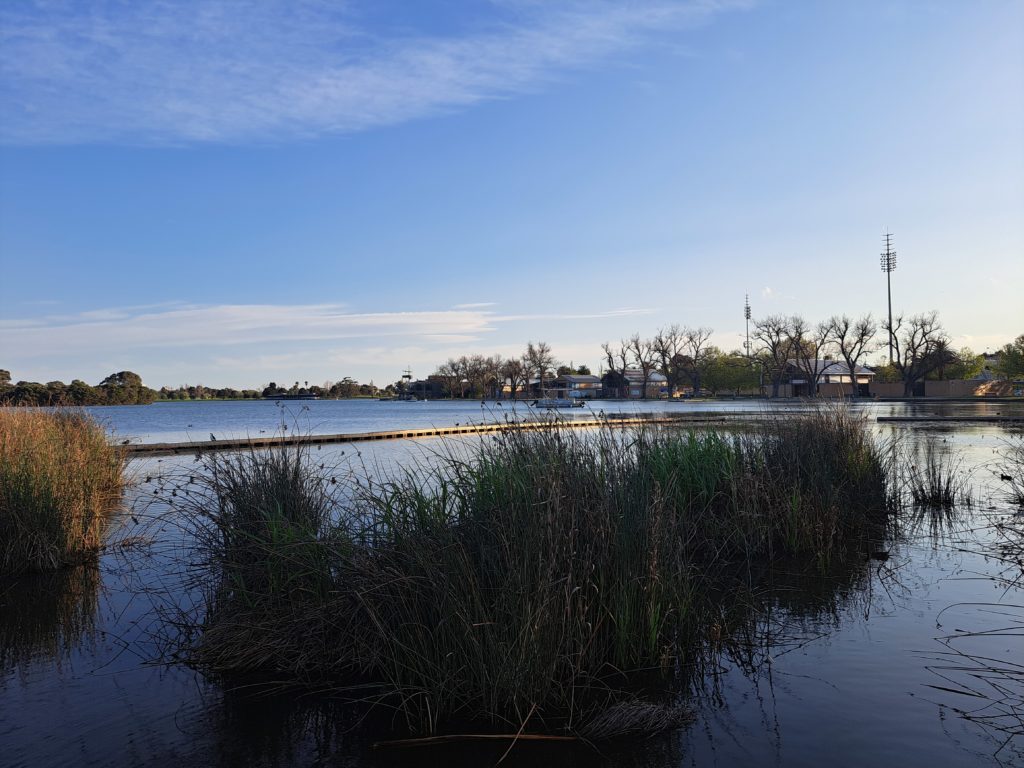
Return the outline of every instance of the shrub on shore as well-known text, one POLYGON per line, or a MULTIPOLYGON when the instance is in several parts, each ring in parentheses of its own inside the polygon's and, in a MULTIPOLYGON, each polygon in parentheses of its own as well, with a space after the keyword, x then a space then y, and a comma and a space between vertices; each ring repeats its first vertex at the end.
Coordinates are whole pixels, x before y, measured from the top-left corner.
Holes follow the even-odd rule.
POLYGON ((455 722, 482 722, 491 728, 558 730, 605 735, 665 726, 679 711, 670 697, 660 709, 635 699, 633 673, 655 670, 668 677, 696 661, 708 643, 720 643, 728 630, 713 596, 729 589, 733 575, 784 557, 822 570, 885 529, 892 499, 886 464, 861 421, 838 409, 770 424, 744 436, 660 430, 579 432, 559 429, 501 433, 466 453, 455 451, 397 476, 338 484, 299 449, 252 452, 233 459, 206 458, 207 471, 174 491, 195 525, 206 576, 206 604, 186 652, 191 661, 213 671, 272 672, 296 680, 370 683, 413 732, 434 733, 455 722))
POLYGON ((84 413, 70 410, 45 411, 3 407, 0 412, 0 574, 53 569, 81 562, 95 555, 101 545, 103 532, 110 510, 120 498, 124 483, 124 457, 110 444, 102 427, 84 413))

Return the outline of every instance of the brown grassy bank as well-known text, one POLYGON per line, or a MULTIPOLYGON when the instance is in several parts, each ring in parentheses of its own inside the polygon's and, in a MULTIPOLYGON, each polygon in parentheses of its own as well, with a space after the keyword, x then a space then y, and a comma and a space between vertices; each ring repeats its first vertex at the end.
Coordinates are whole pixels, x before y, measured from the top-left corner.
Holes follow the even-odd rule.
POLYGON ((0 574, 52 569, 81 562, 95 555, 101 545, 104 528, 110 512, 120 498, 124 483, 124 458, 108 441, 103 429, 84 413, 73 410, 45 410, 4 407, 0 409, 0 574))

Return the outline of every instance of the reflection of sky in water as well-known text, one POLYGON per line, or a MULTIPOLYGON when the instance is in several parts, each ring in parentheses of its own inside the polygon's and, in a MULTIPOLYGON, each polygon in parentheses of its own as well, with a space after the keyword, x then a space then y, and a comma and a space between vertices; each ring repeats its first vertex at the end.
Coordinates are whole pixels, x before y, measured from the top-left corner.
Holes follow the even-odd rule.
MULTIPOLYGON (((321 401, 236 401, 160 402, 147 406, 113 406, 88 409, 119 438, 145 443, 156 442, 206 441, 212 434, 220 438, 257 437, 280 434, 283 425, 288 433, 313 434, 354 433, 449 426, 457 424, 491 422, 534 417, 537 412, 524 402, 432 401, 402 402, 369 400, 321 401)), ((703 402, 675 401, 600 401, 589 402, 585 408, 558 410, 557 417, 565 419, 591 418, 598 413, 634 413, 680 414, 748 411, 760 414, 765 411, 794 412, 814 407, 801 401, 721 400, 703 402)), ((859 402, 852 407, 873 416, 909 415, 972 416, 991 416, 1010 413, 1024 417, 1024 403, 968 402, 889 403, 859 402)))
MULTIPOLYGON (((979 503, 946 526, 933 526, 928 515, 908 526, 905 538, 887 544, 889 560, 870 561, 833 585, 818 581, 812 590, 780 577, 777 593, 766 595, 758 633, 774 632, 774 640, 753 653, 754 672, 724 658, 720 673, 697 700, 699 723, 683 731, 638 744, 608 745, 601 760, 593 755, 537 750, 516 754, 504 765, 809 765, 898 764, 902 766, 995 765, 996 736, 958 716, 954 708, 976 704, 967 697, 929 686, 957 687, 937 674, 944 648, 935 638, 963 629, 981 629, 1000 619, 976 605, 983 602, 1024 603, 1019 593, 1004 593, 988 578, 1000 568, 979 553, 988 516, 1004 511, 988 461, 1009 432, 993 424, 911 427, 882 424, 878 432, 958 452, 972 475, 979 503)), ((167 562, 179 556, 176 527, 145 528, 159 507, 133 509, 155 544, 146 558, 133 549, 112 551, 101 560, 102 587, 93 594, 90 621, 71 610, 65 632, 88 627, 59 654, 48 654, 45 643, 35 647, 35 658, 0 670, 0 743, 10 764, 108 766, 183 764, 372 765, 493 764, 501 756, 470 749, 400 756, 369 752, 363 736, 346 733, 351 723, 315 697, 288 695, 251 698, 241 691, 227 692, 180 667, 152 666, 157 610, 182 588, 178 576, 168 576, 167 562)), ((487 437, 324 445, 310 453, 319 462, 378 476, 487 437)), ((148 492, 144 478, 197 469, 192 456, 138 459, 131 463, 136 495, 148 492)), ((115 539, 136 535, 139 530, 126 514, 115 532, 115 539)), ((1003 639, 996 649, 1024 663, 1024 652, 1003 639)), ((1020 745, 1000 754, 1007 765, 1021 758, 1020 745)), ((967 650, 992 653, 988 639, 963 646, 967 650)), ((17 640, 10 632, 0 636, 12 649, 17 640)))

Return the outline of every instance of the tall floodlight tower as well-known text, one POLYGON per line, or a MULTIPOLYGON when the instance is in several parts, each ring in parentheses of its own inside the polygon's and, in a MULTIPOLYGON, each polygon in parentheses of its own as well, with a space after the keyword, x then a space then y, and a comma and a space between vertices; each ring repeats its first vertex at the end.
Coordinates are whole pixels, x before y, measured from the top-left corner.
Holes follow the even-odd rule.
POLYGON ((889 337, 888 341, 889 353, 889 363, 892 364, 893 360, 892 304, 891 301, 891 272, 895 270, 896 266, 896 253, 892 248, 892 234, 887 232, 884 236, 885 240, 885 250, 881 255, 880 263, 882 271, 886 273, 887 277, 888 313, 888 321, 889 337))
POLYGON ((748 359, 749 359, 751 355, 749 335, 749 324, 751 317, 751 308, 749 302, 749 294, 745 294, 745 300, 744 313, 746 328, 746 335, 745 348, 748 359))

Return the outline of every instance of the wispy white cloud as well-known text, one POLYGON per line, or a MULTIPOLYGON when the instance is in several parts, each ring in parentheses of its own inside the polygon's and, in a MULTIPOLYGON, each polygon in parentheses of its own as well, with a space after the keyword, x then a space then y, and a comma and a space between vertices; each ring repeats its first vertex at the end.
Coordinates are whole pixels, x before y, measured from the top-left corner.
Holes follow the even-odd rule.
POLYGON ((205 306, 180 304, 168 306, 114 307, 80 312, 75 315, 55 315, 26 319, 12 318, 0 320, 0 332, 4 337, 4 354, 11 358, 29 358, 92 352, 105 355, 114 351, 250 345, 265 345, 265 354, 286 354, 279 345, 294 342, 339 342, 384 343, 402 345, 418 342, 425 345, 470 345, 496 330, 499 325, 535 321, 559 321, 625 317, 649 314, 654 310, 615 308, 592 313, 554 313, 501 315, 480 304, 459 305, 477 309, 394 312, 354 312, 339 304, 289 305, 245 304, 205 306))
POLYGON ((541 313, 525 314, 493 315, 494 322, 533 321, 549 321, 582 320, 604 318, 612 318, 650 315, 657 312, 657 308, 615 308, 597 312, 581 313, 541 313))
POLYGON ((58 316, 36 319, 29 323, 16 319, 0 321, 0 330, 6 337, 4 346, 6 354, 25 356, 50 355, 87 350, 133 349, 250 344, 300 341, 395 337, 410 338, 453 334, 472 337, 492 329, 488 314, 478 311, 442 311, 375 313, 353 313, 338 305, 257 305, 179 306, 158 311, 141 311, 119 308, 83 312, 75 316, 58 316))
POLYGON ((566 71, 587 66, 660 33, 698 23, 722 11, 749 4, 749 0, 650 0, 627 3, 599 0, 552 3, 494 3, 492 18, 460 32, 423 34, 396 19, 394 30, 366 25, 357 6, 315 0, 245 0, 127 3, 110 0, 79 4, 39 0, 33 3, 0 3, 0 108, 5 113, 0 135, 5 142, 26 144, 125 141, 140 143, 170 143, 286 140, 393 124, 539 88, 566 71))

